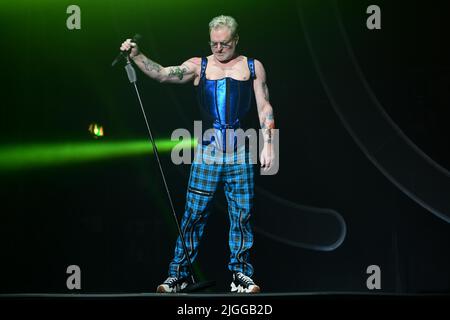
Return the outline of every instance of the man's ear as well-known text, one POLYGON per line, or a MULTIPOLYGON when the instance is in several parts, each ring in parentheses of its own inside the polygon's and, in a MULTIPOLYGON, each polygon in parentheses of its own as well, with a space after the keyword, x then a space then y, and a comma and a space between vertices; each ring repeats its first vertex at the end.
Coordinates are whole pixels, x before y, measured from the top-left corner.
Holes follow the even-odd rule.
POLYGON ((236 38, 236 46, 238 43, 239 39, 239 35, 236 35, 235 40, 236 38))

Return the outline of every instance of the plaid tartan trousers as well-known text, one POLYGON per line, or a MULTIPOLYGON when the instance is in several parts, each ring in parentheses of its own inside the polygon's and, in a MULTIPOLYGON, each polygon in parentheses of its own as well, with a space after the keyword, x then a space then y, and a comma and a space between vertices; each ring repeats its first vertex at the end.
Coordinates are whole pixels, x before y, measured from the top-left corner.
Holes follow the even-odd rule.
MULTIPOLYGON (((181 223, 181 228, 191 260, 194 261, 198 252, 198 248, 209 213, 212 199, 220 183, 224 183, 224 190, 228 205, 228 210, 230 222, 229 238, 230 258, 228 266, 229 270, 235 272, 241 272, 248 276, 253 275, 253 268, 249 261, 249 251, 253 244, 253 234, 250 223, 251 212, 254 194, 254 164, 250 163, 249 153, 244 148, 240 148, 232 153, 219 152, 212 144, 208 146, 199 144, 194 161, 191 166, 184 214, 181 223)), ((178 237, 173 258, 169 266, 169 276, 181 278, 188 277, 189 273, 187 262, 180 237, 178 237)))

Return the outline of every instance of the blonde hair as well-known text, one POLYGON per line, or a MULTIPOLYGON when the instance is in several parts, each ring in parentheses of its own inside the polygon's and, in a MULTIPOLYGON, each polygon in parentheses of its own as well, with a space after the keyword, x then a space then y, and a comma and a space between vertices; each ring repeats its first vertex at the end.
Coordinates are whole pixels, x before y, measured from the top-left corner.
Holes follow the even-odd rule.
POLYGON ((237 32, 238 24, 234 18, 230 16, 221 15, 216 17, 215 17, 210 21, 209 26, 209 30, 210 34, 213 29, 217 29, 223 27, 228 27, 231 33, 233 39, 237 36, 237 32))

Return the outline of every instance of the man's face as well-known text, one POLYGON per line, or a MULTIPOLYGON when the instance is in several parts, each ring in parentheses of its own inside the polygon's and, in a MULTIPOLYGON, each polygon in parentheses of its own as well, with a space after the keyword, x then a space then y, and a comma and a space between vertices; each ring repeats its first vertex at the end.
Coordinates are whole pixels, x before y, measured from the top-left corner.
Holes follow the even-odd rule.
POLYGON ((232 39, 230 30, 226 27, 221 27, 223 28, 213 29, 210 34, 210 40, 211 50, 215 58, 219 61, 226 61, 232 58, 235 52, 237 41, 237 39, 232 39))

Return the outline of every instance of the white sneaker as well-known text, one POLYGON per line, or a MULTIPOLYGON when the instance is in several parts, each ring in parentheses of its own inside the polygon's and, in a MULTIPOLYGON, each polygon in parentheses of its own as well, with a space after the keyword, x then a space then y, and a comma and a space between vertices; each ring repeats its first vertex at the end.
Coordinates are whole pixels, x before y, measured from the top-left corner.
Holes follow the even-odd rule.
POLYGON ((238 273, 233 273, 233 280, 230 286, 231 286, 231 292, 238 293, 259 293, 260 291, 260 287, 254 283, 254 281, 249 277, 240 272, 236 272, 238 273))
POLYGON ((184 281, 184 279, 180 279, 176 277, 168 277, 162 284, 158 286, 156 292, 159 293, 177 293, 181 291, 187 287, 188 283, 187 281, 184 281))

